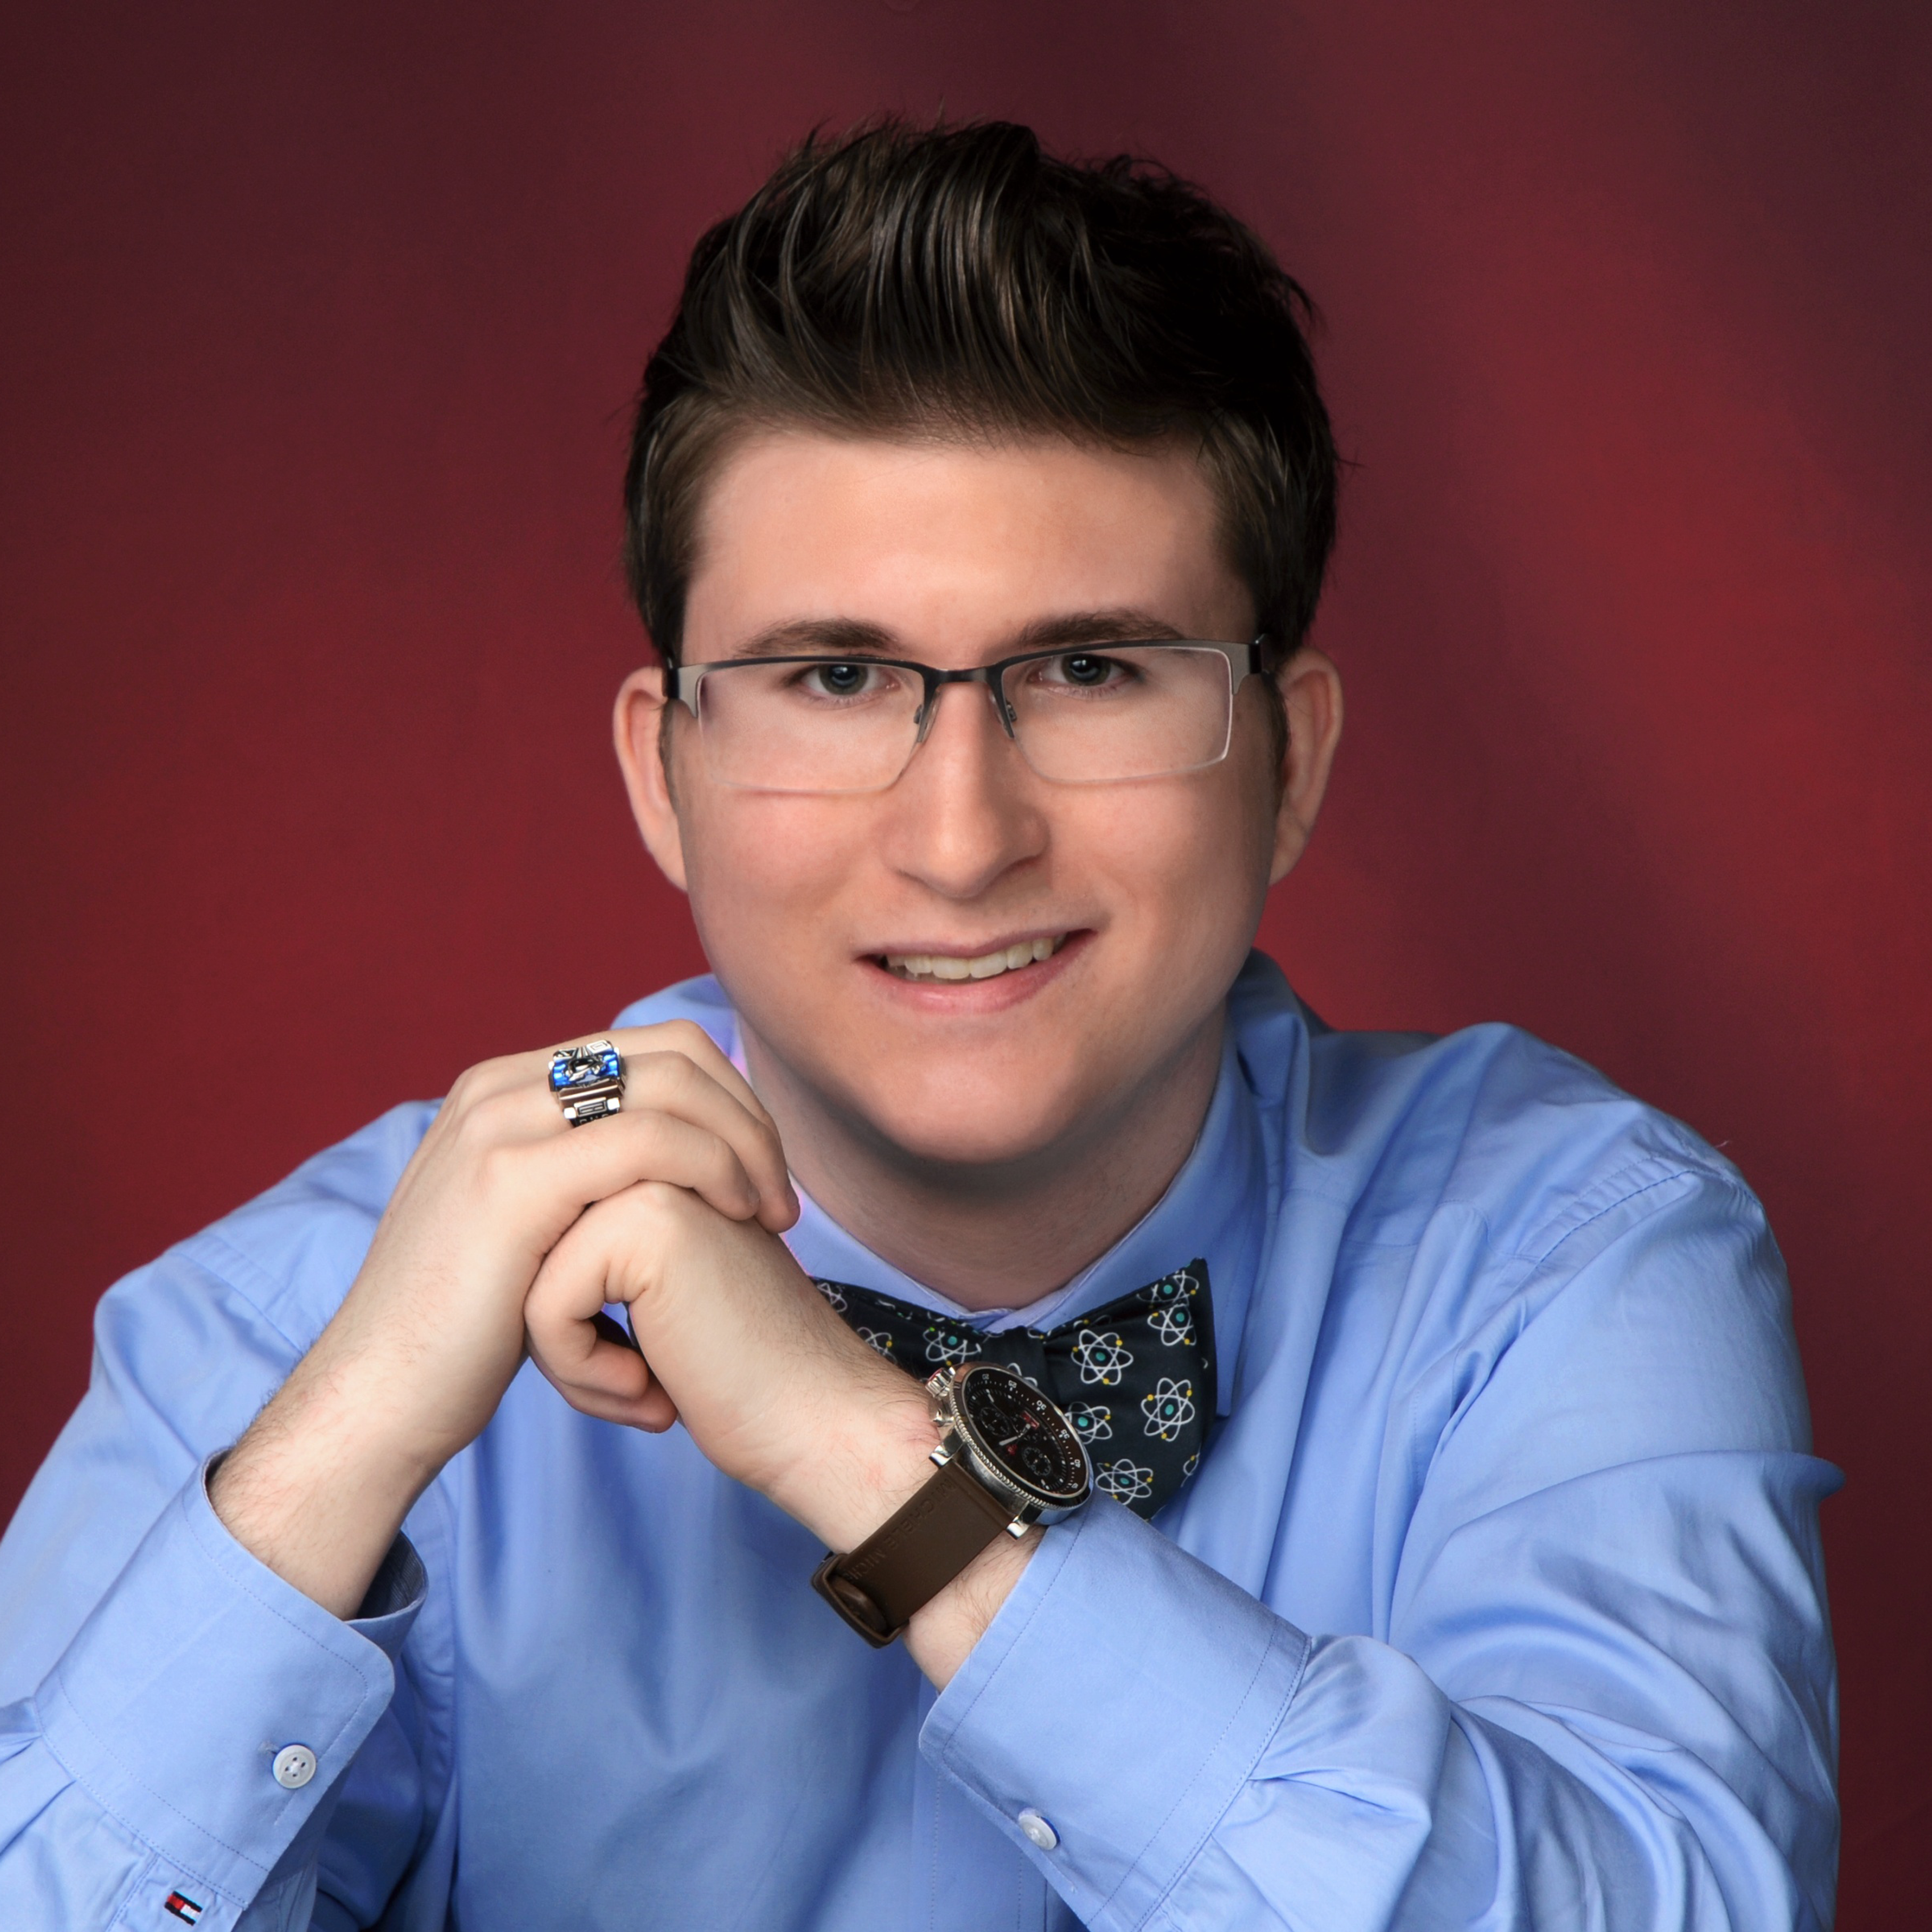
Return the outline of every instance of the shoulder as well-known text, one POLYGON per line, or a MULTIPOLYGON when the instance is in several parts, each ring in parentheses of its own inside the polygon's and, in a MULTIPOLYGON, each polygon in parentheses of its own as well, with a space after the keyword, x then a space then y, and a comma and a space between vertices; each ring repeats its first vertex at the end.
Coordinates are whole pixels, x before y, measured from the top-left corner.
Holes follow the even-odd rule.
POLYGON ((1672 1447, 1804 1446, 1809 1441, 1784 1269, 1759 1202, 1734 1166, 1684 1124, 1633 1097, 1586 1064, 1512 1026, 1480 1024, 1444 1037, 1334 1031, 1300 1006, 1280 978, 1257 973, 1247 991, 1258 1025, 1252 1058, 1245 1030, 1237 1035, 1282 1175, 1276 1251, 1286 1282, 1319 1264, 1328 1273, 1328 1321, 1372 1336, 1374 1352, 1403 1362, 1414 1408, 1445 1419, 1482 1392, 1508 1391, 1510 1415, 1562 1414, 1562 1438, 1624 1443, 1632 1454, 1672 1447))
MULTIPOLYGON (((416 1101, 399 1105, 346 1138, 320 1152, 264 1193, 186 1240, 112 1291, 102 1307, 103 1319, 112 1323, 132 1310, 155 1306, 158 1275, 192 1300, 217 1295, 280 1338, 297 1354, 304 1352, 340 1304, 360 1266, 390 1196, 438 1108, 438 1101, 416 1101)), ((682 1017, 702 1024, 729 1052, 735 1027, 730 1009, 716 982, 706 976, 671 986, 631 1004, 617 1018, 618 1025, 650 1024, 682 1017)))
POLYGON ((1300 1003, 1271 962, 1256 957, 1238 984, 1233 1012, 1244 1070, 1278 1136, 1278 1156, 1287 1190, 1324 1197, 1346 1210, 1356 1236, 1406 1246, 1448 1212, 1474 1218, 1490 1254, 1535 1261, 1628 1202, 1660 1206, 1688 1191, 1703 1190, 1754 1217, 1761 1212, 1738 1172, 1689 1126, 1625 1092, 1592 1066, 1513 1025, 1487 1022, 1446 1036, 1333 1030, 1300 1003))
POLYGON ((152 1300, 158 1276, 192 1292, 197 1288, 239 1304, 298 1354, 307 1349, 337 1308, 358 1269, 388 1200, 440 1104, 434 1101, 405 1102, 311 1158, 266 1192, 183 1241, 112 1290, 102 1306, 103 1320, 114 1320, 122 1300, 152 1300))

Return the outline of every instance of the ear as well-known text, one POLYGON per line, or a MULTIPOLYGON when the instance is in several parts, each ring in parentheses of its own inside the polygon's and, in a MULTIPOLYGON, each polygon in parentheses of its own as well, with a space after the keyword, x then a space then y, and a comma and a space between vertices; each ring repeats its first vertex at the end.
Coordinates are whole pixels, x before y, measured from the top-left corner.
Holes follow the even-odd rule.
POLYGON ((1342 725, 1343 704, 1340 673, 1330 659, 1318 650, 1304 644, 1275 674, 1287 718, 1287 741, 1282 762, 1270 884, 1278 882, 1298 863, 1312 832, 1327 787, 1342 725))
MULTIPOLYGON (((614 729, 616 748, 634 816, 646 847, 667 878, 681 890, 688 890, 682 833, 664 754, 678 734, 680 719, 674 715, 667 716, 667 673, 661 666, 648 666, 634 671, 621 686, 614 707, 614 729)), ((682 708, 674 699, 668 700, 672 715, 682 708)))

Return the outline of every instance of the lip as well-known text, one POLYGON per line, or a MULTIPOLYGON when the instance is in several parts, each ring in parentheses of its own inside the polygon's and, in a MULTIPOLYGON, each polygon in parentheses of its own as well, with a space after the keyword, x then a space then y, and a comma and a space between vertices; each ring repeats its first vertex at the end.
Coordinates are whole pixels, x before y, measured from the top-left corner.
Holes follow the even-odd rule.
MULTIPOLYGON (((978 981, 905 980, 882 964, 885 949, 860 957, 876 989, 916 1012, 961 1016, 995 1013, 1022 1003, 1046 991, 1076 963, 1096 935, 1090 928, 1068 931, 1062 944, 1049 958, 978 981)), ((893 954, 957 953, 953 944, 902 946, 896 943, 890 950, 893 954)), ((1036 930, 978 946, 975 954, 958 956, 982 956, 1000 945, 1010 945, 1048 935, 1036 930)))
POLYGON ((1006 950, 1018 944, 1030 946, 1039 940, 1071 938, 1071 928, 1055 928, 1016 931, 1006 936, 997 936, 988 940, 962 942, 952 940, 906 943, 898 942, 868 948, 865 957, 877 958, 941 956, 964 958, 982 958, 994 952, 1006 950))

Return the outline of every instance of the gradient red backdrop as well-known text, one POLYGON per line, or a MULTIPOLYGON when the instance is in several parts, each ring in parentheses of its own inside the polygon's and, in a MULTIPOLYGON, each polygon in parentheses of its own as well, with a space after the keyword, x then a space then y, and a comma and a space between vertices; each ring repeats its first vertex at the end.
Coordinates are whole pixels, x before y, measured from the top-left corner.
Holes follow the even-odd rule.
POLYGON ((1790 1257, 1821 1448, 1850 1472, 1827 1529, 1845 1682, 1845 1928, 1912 1923, 1929 1816, 1927 1200, 1932 662, 1928 654, 1931 14, 1901 5, 1265 4, 1239 0, 707 0, 706 5, 351 4, 13 9, 0 116, 8 292, 0 319, 0 632, 4 646, 7 1406, 0 1420, 0 1508, 9 1508, 85 1383, 92 1304, 114 1276, 401 1096, 435 1093, 470 1059, 596 1028, 628 998, 702 964, 683 907, 638 849, 605 742, 608 698, 641 648, 614 570, 623 410, 695 234, 746 195, 788 138, 878 107, 1021 117, 1073 151, 1147 150, 1208 184, 1260 227, 1326 309, 1325 374, 1352 470, 1339 567, 1319 634, 1351 680, 1350 742, 1316 851, 1273 904, 1264 937, 1317 1007, 1343 1024, 1441 1028, 1507 1017, 1575 1049, 1723 1145, 1765 1195, 1790 1257))

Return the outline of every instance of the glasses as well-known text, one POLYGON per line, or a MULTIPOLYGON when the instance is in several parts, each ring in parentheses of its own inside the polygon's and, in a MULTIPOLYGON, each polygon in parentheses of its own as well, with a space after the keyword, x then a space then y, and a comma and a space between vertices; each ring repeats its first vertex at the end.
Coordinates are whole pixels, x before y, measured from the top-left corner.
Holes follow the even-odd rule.
POLYGON ((953 683, 982 686, 1005 732, 1038 776, 1058 784, 1096 784, 1178 775, 1208 767, 1226 758, 1231 740, 1234 694, 1247 676, 1274 669, 1280 652, 1264 636, 1244 645, 1201 640, 1130 641, 1029 652, 983 666, 952 670, 874 656, 747 658, 675 668, 673 692, 697 718, 709 775, 725 787, 780 793, 860 794, 886 790, 902 776, 930 730, 943 687, 953 683))

